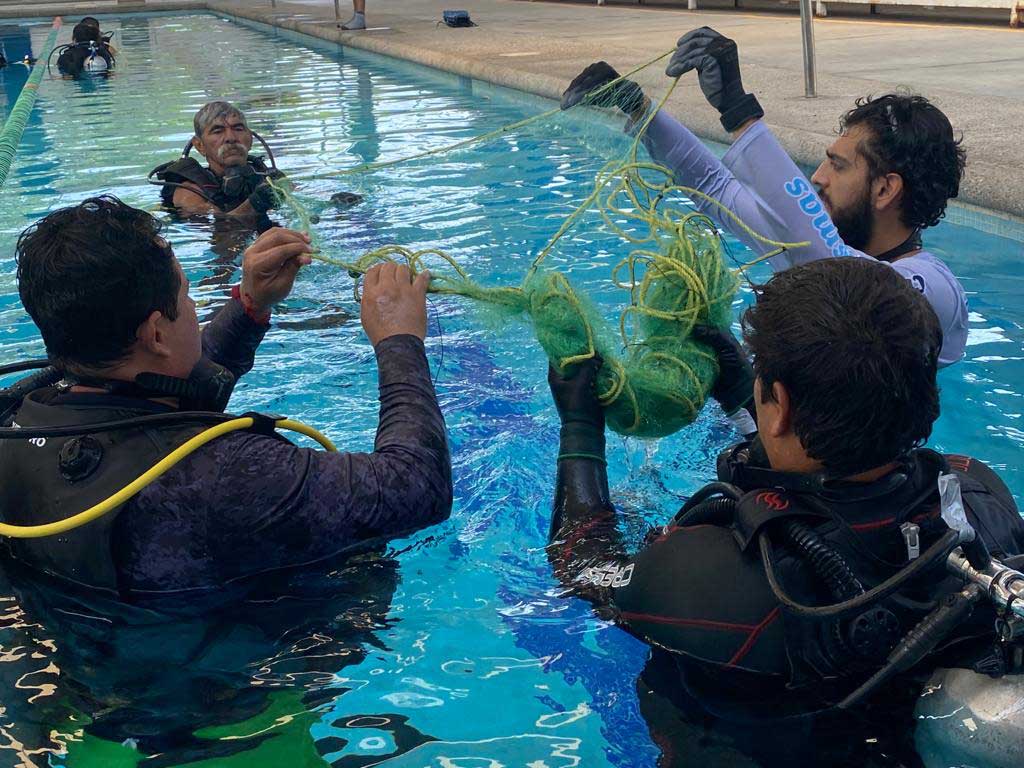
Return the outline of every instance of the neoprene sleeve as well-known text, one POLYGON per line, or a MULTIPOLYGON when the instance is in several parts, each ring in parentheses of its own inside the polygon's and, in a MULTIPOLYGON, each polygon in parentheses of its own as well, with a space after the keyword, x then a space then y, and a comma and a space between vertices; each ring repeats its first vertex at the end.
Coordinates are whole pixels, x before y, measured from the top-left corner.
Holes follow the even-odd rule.
MULTIPOLYGON (((257 434, 233 433, 217 439, 179 464, 129 502, 119 517, 121 550, 117 558, 124 588, 135 591, 215 588, 234 579, 269 570, 315 562, 381 540, 407 534, 448 518, 452 502, 451 468, 444 421, 437 402, 422 341, 412 335, 387 337, 376 346, 381 414, 372 453, 326 453, 257 434)), ((219 315, 204 332, 206 349, 218 350, 219 361, 244 362, 253 337, 241 327, 242 319, 219 315)))

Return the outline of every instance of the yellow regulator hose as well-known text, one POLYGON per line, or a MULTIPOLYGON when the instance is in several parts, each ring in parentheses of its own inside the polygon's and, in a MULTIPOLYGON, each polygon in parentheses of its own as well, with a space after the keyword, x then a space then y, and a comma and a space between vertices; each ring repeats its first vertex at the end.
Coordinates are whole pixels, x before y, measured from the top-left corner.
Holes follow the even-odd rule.
MULTIPOLYGON (((254 418, 246 416, 218 424, 193 437, 174 450, 129 484, 103 501, 73 516, 47 524, 24 526, 0 523, 0 535, 15 538, 40 538, 62 534, 89 523, 123 504, 159 478, 189 455, 216 438, 232 432, 249 429, 254 426, 254 418)), ((335 445, 324 435, 313 427, 291 419, 279 419, 273 423, 276 429, 293 431, 310 437, 330 452, 337 452, 335 445)))

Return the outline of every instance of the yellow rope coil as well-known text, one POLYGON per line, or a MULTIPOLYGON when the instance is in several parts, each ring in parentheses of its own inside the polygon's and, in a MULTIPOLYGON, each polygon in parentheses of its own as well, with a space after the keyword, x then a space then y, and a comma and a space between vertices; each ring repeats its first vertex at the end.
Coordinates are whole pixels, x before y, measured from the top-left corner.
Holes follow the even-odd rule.
MULTIPOLYGON (((607 162, 595 175, 593 188, 537 253, 518 287, 488 287, 475 282, 454 256, 435 248, 416 251, 397 245, 385 245, 350 261, 325 255, 311 226, 316 221, 285 185, 271 182, 315 244, 315 260, 341 267, 356 279, 354 292, 358 301, 358 277, 380 262, 405 263, 415 275, 429 267, 432 277, 428 292, 458 295, 529 317, 550 361, 560 371, 601 354, 605 362, 599 374, 599 395, 611 428, 620 433, 654 437, 667 434, 694 420, 717 373, 717 359, 705 347, 690 340, 695 324, 728 324, 731 299, 744 270, 783 251, 811 245, 807 242, 783 242, 758 234, 725 205, 697 189, 675 183, 671 170, 639 157, 643 136, 678 84, 678 77, 631 127, 633 138, 624 156, 607 162), (601 319, 563 274, 540 268, 557 244, 594 208, 607 230, 635 248, 611 269, 611 283, 629 293, 629 300, 618 316, 618 344, 616 349, 601 330, 601 319), (723 263, 721 238, 715 222, 705 214, 688 207, 692 201, 711 209, 765 249, 765 254, 732 270, 723 263), (686 208, 672 202, 681 196, 689 200, 686 208)), ((448 146, 324 175, 334 176, 374 170, 437 155, 500 136, 561 113, 555 109, 448 146)), ((600 102, 600 95, 625 79, 672 54, 668 52, 593 91, 583 103, 600 102)))

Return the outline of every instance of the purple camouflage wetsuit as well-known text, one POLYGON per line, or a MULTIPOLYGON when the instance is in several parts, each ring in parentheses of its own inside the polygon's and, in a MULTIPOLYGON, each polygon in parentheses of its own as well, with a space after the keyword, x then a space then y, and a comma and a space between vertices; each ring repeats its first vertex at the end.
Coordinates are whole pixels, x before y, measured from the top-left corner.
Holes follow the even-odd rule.
MULTIPOLYGON (((436 399, 422 340, 409 334, 387 337, 376 346, 380 399, 379 423, 373 453, 330 453, 296 446, 284 440, 250 432, 237 432, 222 436, 192 454, 126 504, 117 517, 114 534, 119 586, 130 592, 163 592, 218 587, 238 578, 326 559, 369 542, 403 535, 447 519, 452 505, 451 471, 444 421, 436 399)), ((202 333, 204 355, 240 376, 252 369, 255 352, 269 327, 253 322, 234 298, 219 311, 202 333)), ((171 409, 153 402, 95 393, 69 393, 56 397, 51 404, 79 409, 110 408, 114 399, 132 408, 163 412, 171 409)))
MULTIPOLYGON (((776 271, 823 258, 848 256, 873 258, 844 244, 812 185, 761 120, 754 123, 736 140, 721 161, 689 130, 664 111, 657 112, 642 139, 653 159, 673 171, 676 183, 694 188, 718 201, 761 236, 785 242, 810 241, 811 246, 785 251, 770 259, 776 271)), ((892 262, 891 266, 924 294, 936 312, 943 334, 939 365, 955 364, 964 354, 968 329, 968 311, 964 289, 949 269, 936 255, 923 250, 892 262)), ((717 206, 703 199, 694 199, 696 206, 758 253, 765 253, 773 248, 753 239, 717 206)))

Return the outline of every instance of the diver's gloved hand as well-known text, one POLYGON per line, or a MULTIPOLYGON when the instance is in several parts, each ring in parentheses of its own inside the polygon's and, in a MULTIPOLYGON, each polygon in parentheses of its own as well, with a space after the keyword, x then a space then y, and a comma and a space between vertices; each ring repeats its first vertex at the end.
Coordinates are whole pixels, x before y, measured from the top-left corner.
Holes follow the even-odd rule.
POLYGON ((264 214, 280 205, 284 201, 279 192, 272 186, 269 180, 265 179, 256 186, 252 193, 248 196, 247 200, 257 214, 264 214))
POLYGON ((720 112, 722 126, 729 132, 735 131, 749 120, 764 117, 764 112, 755 96, 744 91, 741 78, 737 46, 734 41, 705 26, 690 32, 679 39, 676 50, 666 69, 666 75, 676 78, 696 68, 700 86, 708 102, 720 112))
POLYGON ((698 325, 693 328, 692 338, 710 347, 717 357, 719 365, 719 375, 709 394, 719 403, 726 414, 731 416, 742 408, 752 411, 755 374, 746 354, 738 341, 729 330, 705 325, 698 325))
POLYGON ((330 197, 330 202, 340 207, 347 208, 363 202, 363 197, 356 193, 345 191, 341 191, 334 194, 330 197))
POLYGON ((598 355, 591 359, 573 367, 563 377, 549 364, 548 380, 555 405, 561 420, 559 459, 590 459, 605 462, 604 412, 596 393, 596 378, 603 361, 598 355))
POLYGON ((596 392, 596 378, 603 361, 599 355, 570 368, 563 377, 549 364, 548 382, 562 423, 579 422, 604 426, 604 413, 596 392))
POLYGON ((630 80, 621 80, 612 87, 603 88, 621 77, 619 73, 606 62, 602 61, 590 65, 573 80, 563 94, 561 102, 561 109, 566 110, 581 103, 602 107, 617 107, 628 115, 632 115, 646 107, 646 99, 639 85, 630 80))

